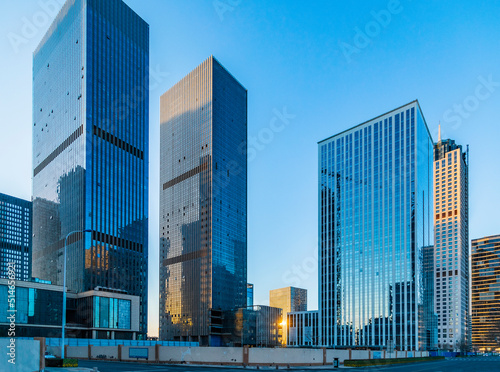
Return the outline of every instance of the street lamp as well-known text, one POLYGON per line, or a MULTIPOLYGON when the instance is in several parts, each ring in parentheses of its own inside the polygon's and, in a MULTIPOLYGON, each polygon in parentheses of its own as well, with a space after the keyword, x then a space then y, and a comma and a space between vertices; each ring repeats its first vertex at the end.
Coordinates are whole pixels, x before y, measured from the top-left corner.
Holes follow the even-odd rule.
POLYGON ((63 275, 63 298, 62 321, 62 341, 61 354, 63 360, 65 356, 65 334, 66 312, 66 259, 67 241, 69 236, 73 234, 78 233, 90 232, 93 230, 87 229, 83 230, 79 230, 73 231, 67 234, 65 238, 64 250, 63 275))

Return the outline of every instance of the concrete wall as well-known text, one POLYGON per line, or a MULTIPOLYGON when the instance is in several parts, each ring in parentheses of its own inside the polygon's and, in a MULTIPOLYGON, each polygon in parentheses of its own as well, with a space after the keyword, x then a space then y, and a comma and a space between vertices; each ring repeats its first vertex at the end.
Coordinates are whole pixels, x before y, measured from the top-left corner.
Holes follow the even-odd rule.
POLYGON ((351 353, 351 359, 370 359, 370 351, 368 350, 352 350, 351 353))
POLYGON ((61 348, 58 346, 46 346, 46 351, 47 351, 52 355, 53 355, 57 357, 61 357, 61 348))
POLYGON ((88 358, 88 346, 68 346, 66 350, 66 354, 68 358, 79 358, 84 359, 88 358))
POLYGON ((13 350, 13 355, 9 355, 11 346, 10 338, 0 338, 0 350, 2 351, 0 354, 0 370, 3 372, 17 372, 21 371, 34 372, 40 370, 40 341, 36 340, 27 340, 15 339, 13 350), (8 361, 12 359, 15 364, 8 361))
MULTIPOLYGON (((157 361, 169 363, 177 363, 221 365, 225 364, 240 365, 244 363, 243 348, 203 347, 194 347, 150 346, 91 346, 91 355, 93 359, 103 356, 110 360, 119 360, 119 348, 121 348, 121 360, 128 361, 147 361, 143 359, 129 358, 129 348, 141 348, 148 349, 148 361, 153 362, 157 361), (155 354, 158 348, 158 355, 155 354)), ((248 364, 265 366, 274 364, 285 365, 322 365, 324 354, 326 365, 331 365, 336 357, 341 364, 347 359, 373 359, 374 351, 366 350, 308 349, 294 348, 248 348, 248 364)), ((88 346, 73 346, 67 348, 67 357, 87 359, 88 355, 88 346)), ((404 358, 408 355, 406 351, 395 351, 391 353, 385 352, 385 358, 404 358)), ((428 356, 429 352, 408 352, 409 357, 428 356)), ((60 347, 49 347, 48 351, 55 355, 60 355, 60 347)), ((385 351, 378 351, 383 359, 385 351)))
POLYGON ((264 365, 281 364, 288 364, 292 365, 299 364, 313 364, 323 364, 323 349, 311 349, 289 348, 266 349, 258 348, 249 348, 249 364, 260 364, 264 365))
POLYGON ((243 363, 243 352, 242 348, 218 348, 192 347, 173 347, 163 346, 159 348, 159 361, 174 362, 198 363, 217 364, 239 364, 243 363))
POLYGON ((349 350, 337 350, 327 349, 326 352, 326 364, 329 365, 333 364, 334 357, 339 359, 339 363, 343 363, 345 359, 349 359, 349 350))
POLYGON ((406 358, 407 356, 405 351, 397 351, 396 354, 396 358, 406 358))
MULTIPOLYGON (((101 359, 99 358, 108 359, 118 359, 118 346, 91 346, 91 358, 94 359, 101 359)), ((88 346, 87 348, 87 355, 88 353, 88 346)), ((128 351, 126 355, 128 356, 128 351)))

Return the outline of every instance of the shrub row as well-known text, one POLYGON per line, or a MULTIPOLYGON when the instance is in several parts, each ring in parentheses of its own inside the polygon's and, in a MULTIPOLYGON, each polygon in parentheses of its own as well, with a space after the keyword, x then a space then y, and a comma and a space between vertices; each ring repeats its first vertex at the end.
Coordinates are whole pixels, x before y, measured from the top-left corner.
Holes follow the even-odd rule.
POLYGON ((445 357, 415 357, 413 358, 401 358, 379 359, 373 359, 355 360, 353 359, 344 361, 344 366, 353 367, 358 367, 379 365, 396 364, 404 363, 425 362, 430 361, 443 360, 445 357))

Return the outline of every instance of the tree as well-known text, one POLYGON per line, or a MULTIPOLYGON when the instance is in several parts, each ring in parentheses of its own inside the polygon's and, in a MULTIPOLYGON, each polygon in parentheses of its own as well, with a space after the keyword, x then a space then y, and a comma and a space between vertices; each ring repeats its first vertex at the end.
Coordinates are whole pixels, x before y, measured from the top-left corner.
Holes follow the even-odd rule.
POLYGON ((467 340, 464 335, 459 339, 461 340, 457 340, 456 344, 456 348, 459 352, 460 350, 461 355, 466 355, 468 351, 469 347, 467 340))

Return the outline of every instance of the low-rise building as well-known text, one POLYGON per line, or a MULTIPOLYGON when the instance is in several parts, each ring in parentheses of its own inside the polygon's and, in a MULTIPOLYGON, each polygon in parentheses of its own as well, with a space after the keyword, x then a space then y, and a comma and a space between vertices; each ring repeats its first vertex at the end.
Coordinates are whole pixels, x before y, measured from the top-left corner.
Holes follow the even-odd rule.
POLYGON ((318 346, 319 342, 318 331, 318 310, 314 311, 307 311, 291 312, 287 314, 287 327, 286 331, 287 335, 287 346, 292 347, 311 347, 318 346))
MULTIPOLYGON (((140 329, 139 324, 139 313, 140 297, 129 295, 121 291, 98 287, 93 290, 80 293, 67 291, 66 338, 116 339, 135 340, 140 329)), ((6 279, 0 279, 0 332, 6 335, 11 325, 9 316, 15 313, 15 337, 61 337, 62 321, 63 287, 40 281, 10 281, 6 279), (13 303, 15 307, 8 307, 13 303)))
POLYGON ((283 317, 281 309, 268 306, 254 305, 253 307, 241 308, 234 311, 228 311, 224 312, 224 326, 223 330, 224 338, 224 346, 233 346, 238 347, 242 346, 267 347, 277 347, 282 345, 282 329, 283 317))

